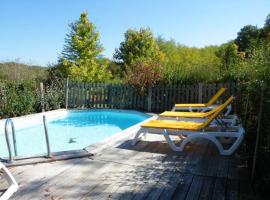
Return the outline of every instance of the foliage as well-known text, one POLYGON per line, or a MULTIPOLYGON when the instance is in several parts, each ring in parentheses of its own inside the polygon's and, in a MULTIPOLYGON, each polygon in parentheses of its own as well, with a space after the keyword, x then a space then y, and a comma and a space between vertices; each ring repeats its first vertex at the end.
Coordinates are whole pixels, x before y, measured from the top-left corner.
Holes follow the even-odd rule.
POLYGON ((244 73, 246 67, 245 52, 239 52, 239 49, 237 45, 233 42, 228 42, 228 43, 221 45, 216 53, 216 54, 219 58, 221 61, 219 69, 220 69, 220 75, 219 80, 224 81, 232 81, 239 80, 245 78, 246 73, 244 73), (238 72, 241 71, 241 73, 238 72))
MULTIPOLYGON (((60 79, 55 79, 45 82, 44 87, 44 108, 46 111, 51 110, 59 109, 64 107, 65 98, 64 87, 64 81, 60 79)), ((37 105, 41 105, 40 98, 41 100, 40 91, 38 94, 39 104, 37 105)), ((41 106, 40 108, 37 110, 41 110, 41 106)))
POLYGON ((13 82, 8 82, 6 83, 1 85, 0 96, 0 105, 1 115, 12 117, 20 115, 30 114, 30 113, 34 112, 35 104, 37 99, 36 98, 36 92, 37 92, 35 88, 31 82, 26 82, 23 84, 16 84, 13 82))
POLYGON ((156 83, 162 79, 161 67, 160 64, 148 60, 146 61, 139 61, 138 59, 138 61, 131 65, 127 72, 127 77, 126 82, 136 88, 140 93, 144 93, 147 89, 153 87, 156 83))
POLYGON ((30 66, 28 65, 15 62, 3 62, 5 63, 0 63, 0 81, 4 81, 7 80, 11 81, 22 82, 26 80, 34 80, 41 81, 47 79, 48 76, 47 71, 45 67, 37 66, 30 66))
POLYGON ((112 75, 112 80, 111 78, 110 83, 119 83, 123 82, 123 77, 125 76, 125 72, 122 69, 121 64, 120 66, 117 62, 109 60, 108 59, 108 64, 107 69, 109 70, 112 75))
POLYGON ((249 25, 245 26, 238 32, 238 35, 236 39, 235 38, 235 42, 239 47, 239 51, 245 52, 249 53, 256 45, 258 42, 260 34, 260 30, 255 26, 249 25))
POLYGON ((99 62, 100 55, 103 50, 99 40, 99 34, 96 30, 96 28, 93 23, 88 20, 87 15, 89 15, 85 12, 81 14, 81 15, 79 20, 75 22, 70 24, 71 31, 67 36, 65 41, 65 45, 62 54, 63 55, 60 61, 64 67, 63 70, 65 74, 73 80, 79 81, 98 82, 103 82, 109 80, 111 76, 107 69, 107 63, 103 63, 99 62))
POLYGON ((168 83, 188 83, 201 82, 216 81, 219 72, 218 68, 219 66, 220 60, 215 53, 219 47, 211 46, 199 49, 200 48, 191 48, 178 44, 173 40, 167 41, 160 37, 156 40, 160 49, 165 55, 164 63, 162 62, 163 67, 164 81, 168 83))
POLYGON ((252 58, 248 60, 249 66, 249 73, 248 71, 249 76, 248 80, 251 81, 253 82, 251 83, 256 83, 261 86, 266 87, 270 87, 270 42, 266 43, 264 43, 258 44, 256 48, 254 50, 252 56, 252 58))
POLYGON ((270 14, 268 14, 265 21, 265 26, 270 26, 270 14))
POLYGON ((149 28, 141 28, 140 30, 128 29, 125 34, 125 39, 122 43, 121 41, 120 47, 115 51, 114 57, 118 63, 120 63, 124 71, 126 70, 132 65, 139 61, 149 60, 149 61, 158 63, 162 61, 164 58, 164 54, 160 51, 153 34, 149 28))
MULTIPOLYGON (((0 82, 0 118, 12 117, 24 115, 42 111, 41 110, 41 101, 39 83, 32 81, 25 81, 20 83, 12 81, 6 81, 4 82, 0 82)), ((63 107, 64 101, 64 95, 63 82, 60 84, 54 81, 49 82, 45 83, 45 92, 44 96, 45 96, 44 102, 46 111, 56 109, 63 107)))

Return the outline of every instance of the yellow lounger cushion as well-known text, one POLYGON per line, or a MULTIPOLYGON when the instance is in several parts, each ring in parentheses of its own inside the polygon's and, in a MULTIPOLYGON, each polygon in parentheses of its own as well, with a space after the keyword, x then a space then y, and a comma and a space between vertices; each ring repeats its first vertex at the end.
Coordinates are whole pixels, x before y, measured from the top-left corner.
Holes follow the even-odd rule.
POLYGON ((232 96, 226 100, 225 103, 217 107, 217 110, 204 122, 193 122, 189 121, 187 122, 183 121, 163 120, 151 120, 147 122, 142 124, 141 127, 146 128, 168 129, 185 130, 194 130, 194 131, 202 129, 208 126, 229 104, 231 104, 234 99, 234 97, 232 96))
POLYGON ((191 118, 204 118, 208 116, 208 113, 198 112, 176 112, 170 111, 166 111, 160 114, 159 115, 159 116, 164 117, 176 117, 191 118))
POLYGON ((208 103, 204 104, 175 104, 175 107, 183 108, 184 106, 184 108, 189 107, 207 107, 213 105, 217 100, 226 90, 226 88, 220 88, 214 96, 210 99, 208 103))
POLYGON ((214 109, 210 111, 206 112, 182 112, 170 111, 166 111, 160 114, 159 115, 159 116, 164 117, 172 117, 193 118, 206 118, 208 117, 219 110, 220 106, 219 106, 214 109))
POLYGON ((182 122, 177 121, 161 120, 152 120, 142 124, 141 127, 148 128, 168 129, 173 129, 190 130, 198 130, 202 128, 204 124, 205 123, 193 122, 188 122, 180 121, 182 122))
POLYGON ((205 107, 208 105, 204 104, 175 104, 175 107, 205 107))

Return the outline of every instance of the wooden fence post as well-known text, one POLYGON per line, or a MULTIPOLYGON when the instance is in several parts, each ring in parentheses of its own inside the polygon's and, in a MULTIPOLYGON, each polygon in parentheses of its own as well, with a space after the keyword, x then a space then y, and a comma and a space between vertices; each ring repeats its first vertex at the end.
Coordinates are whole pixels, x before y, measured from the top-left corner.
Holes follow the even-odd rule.
POLYGON ((67 77, 65 85, 65 108, 68 109, 68 99, 69 87, 68 89, 69 85, 69 81, 67 77))
POLYGON ((41 104, 42 112, 45 112, 44 103, 44 86, 43 82, 40 82, 40 92, 41 96, 40 100, 41 104))
POLYGON ((253 161, 251 177, 251 181, 253 182, 254 180, 256 169, 257 157, 259 149, 260 137, 260 132, 261 134, 260 128, 261 130, 261 123, 263 108, 264 91, 264 90, 263 88, 261 92, 260 101, 258 119, 258 123, 256 133, 257 133, 256 138, 255 148, 254 152, 253 161))
POLYGON ((149 88, 148 91, 147 101, 148 109, 147 108, 148 112, 151 112, 152 96, 152 88, 149 88))
POLYGON ((202 92, 203 86, 203 84, 201 83, 199 83, 198 88, 198 103, 203 103, 202 100, 203 90, 202 92))

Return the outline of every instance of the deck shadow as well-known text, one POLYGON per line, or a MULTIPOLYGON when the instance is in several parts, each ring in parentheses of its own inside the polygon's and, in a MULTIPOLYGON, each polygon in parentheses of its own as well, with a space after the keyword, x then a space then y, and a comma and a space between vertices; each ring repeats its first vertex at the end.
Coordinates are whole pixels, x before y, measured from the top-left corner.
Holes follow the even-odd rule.
MULTIPOLYGON (((143 141, 145 140, 140 141, 134 146, 131 144, 133 140, 127 140, 116 147, 117 148, 121 149, 132 150, 141 152, 145 152, 163 154, 168 154, 170 153, 184 156, 192 152, 193 155, 206 156, 219 155, 217 148, 210 142, 206 140, 202 139, 198 139, 193 141, 186 145, 186 146, 183 152, 176 152, 172 150, 166 141, 159 141, 161 140, 155 141, 143 141)), ((181 141, 176 141, 174 144, 179 145, 181 141)))

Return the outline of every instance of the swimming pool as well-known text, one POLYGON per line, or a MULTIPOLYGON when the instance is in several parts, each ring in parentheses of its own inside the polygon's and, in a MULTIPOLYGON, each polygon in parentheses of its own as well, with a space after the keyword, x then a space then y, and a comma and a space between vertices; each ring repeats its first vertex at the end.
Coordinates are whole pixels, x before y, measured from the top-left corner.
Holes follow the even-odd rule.
MULTIPOLYGON (((75 150, 82 149, 88 146, 104 139, 129 127, 145 120, 151 116, 137 111, 117 110, 107 110, 71 110, 58 113, 57 112, 46 116, 48 121, 48 129, 51 151, 54 152, 75 150)), ((40 114, 31 118, 24 117, 18 120, 13 119, 16 131, 17 151, 19 156, 28 156, 46 153, 46 145, 44 132, 44 128, 42 122, 42 115, 40 114)), ((0 157, 8 157, 8 152, 4 134, 3 122, 1 127, 0 123, 0 157)))

